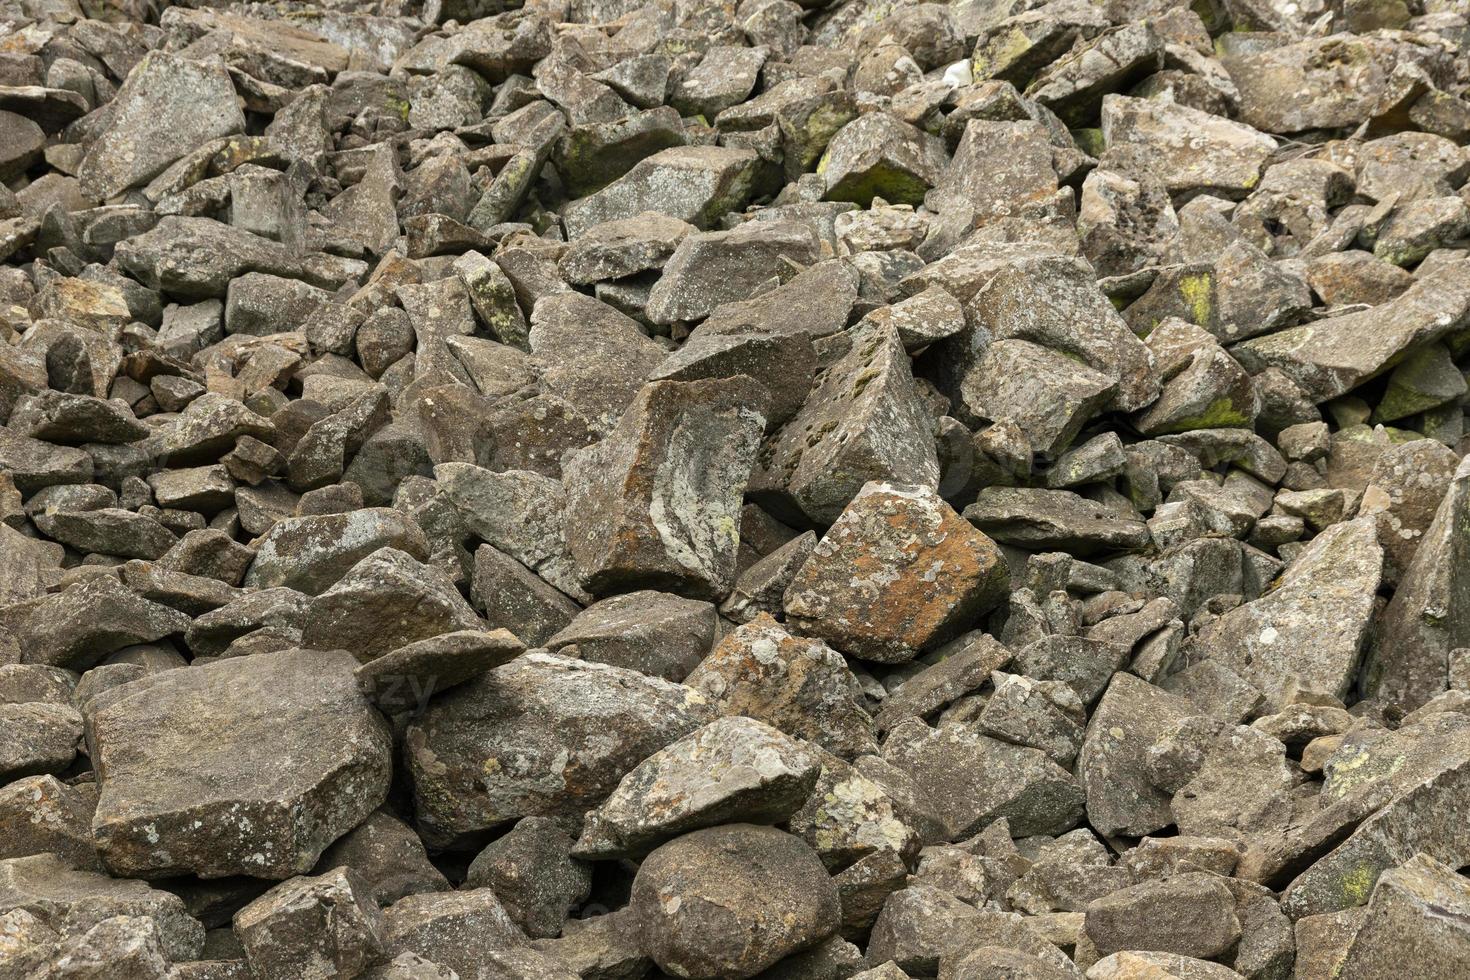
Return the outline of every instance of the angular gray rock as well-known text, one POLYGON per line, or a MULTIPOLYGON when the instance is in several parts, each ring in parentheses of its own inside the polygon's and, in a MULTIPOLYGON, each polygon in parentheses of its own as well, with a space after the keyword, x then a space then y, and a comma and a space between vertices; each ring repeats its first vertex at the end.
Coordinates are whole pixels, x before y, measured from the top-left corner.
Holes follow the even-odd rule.
POLYGON ((243 874, 278 880, 310 871, 324 848, 367 816, 386 796, 391 768, 388 726, 361 695, 352 677, 353 657, 340 651, 284 650, 152 674, 93 698, 85 705, 88 745, 102 778, 93 829, 99 855, 113 874, 148 878, 186 873, 209 877, 243 874))

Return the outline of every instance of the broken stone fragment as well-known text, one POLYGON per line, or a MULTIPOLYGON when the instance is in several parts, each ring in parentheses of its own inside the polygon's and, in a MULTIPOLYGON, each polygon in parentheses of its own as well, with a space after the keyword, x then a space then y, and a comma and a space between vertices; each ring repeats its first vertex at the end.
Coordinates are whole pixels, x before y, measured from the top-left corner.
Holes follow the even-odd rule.
POLYGON ((952 638, 999 601, 1008 584, 1006 566, 995 543, 975 529, 927 487, 873 482, 865 485, 818 544, 787 587, 785 611, 794 627, 823 639, 850 655, 881 662, 901 662, 952 638))
POLYGON ((104 774, 93 828, 99 854, 115 875, 143 877, 188 873, 206 877, 246 874, 278 880, 310 871, 327 845, 357 824, 385 798, 391 766, 388 726, 358 691, 351 673, 356 660, 341 651, 285 650, 156 673, 99 695, 85 705, 88 739, 94 762, 104 774))
POLYGON ((874 325, 853 338, 852 350, 820 375, 799 413, 763 443, 751 489, 759 502, 772 504, 774 516, 804 523, 831 524, 870 479, 937 487, 939 472, 932 425, 915 386, 911 366, 892 325, 874 325))
POLYGON ((1105 149, 1099 165, 1111 170, 1140 174, 1160 180, 1171 194, 1213 193, 1238 199, 1257 186, 1265 163, 1278 146, 1274 139, 1247 125, 1180 104, 1109 93, 1101 101, 1101 129, 1105 149))
POLYGON ((816 171, 826 180, 826 199, 837 201, 849 201, 866 207, 875 196, 894 203, 920 205, 928 189, 938 183, 947 161, 943 142, 886 112, 863 114, 845 126, 834 136, 816 171))
POLYGON ((1470 314, 1470 288, 1465 287, 1464 265, 1453 264, 1421 279, 1399 296, 1376 307, 1248 340, 1232 348, 1232 353, 1248 371, 1257 372, 1273 366, 1285 372, 1315 404, 1342 395, 1394 365, 1406 352, 1442 337, 1465 323, 1470 314))
POLYGON ((752 150, 732 147, 690 146, 667 148, 640 161, 628 173, 596 193, 571 203, 562 214, 569 236, 576 237, 588 227, 607 221, 632 217, 651 210, 707 229, 719 214, 740 208, 752 193, 757 154, 752 150))
POLYGON ((355 677, 365 696, 385 713, 421 709, 432 696, 504 664, 524 652, 525 646, 506 629, 492 631, 464 630, 445 633, 415 641, 363 663, 355 672, 355 677))
MULTIPOLYGON (((513 922, 491 888, 468 888, 450 892, 409 895, 390 906, 383 912, 385 957, 392 965, 384 977, 441 980, 456 977, 516 977, 531 980, 572 980, 576 976, 551 958, 535 951, 522 931, 513 922)), ((377 973, 367 975, 377 980, 377 973)))
POLYGON ((245 120, 237 103, 234 88, 223 66, 153 50, 131 69, 111 104, 107 125, 94 137, 81 161, 79 175, 83 188, 99 199, 108 199, 129 188, 146 183, 196 147, 212 139, 245 131, 245 120))
POLYGON ((1287 568, 1275 590, 1225 614, 1194 637, 1192 657, 1217 661, 1260 689, 1272 705, 1283 705, 1294 690, 1345 697, 1356 677, 1373 612, 1373 599, 1381 576, 1382 554, 1372 518, 1361 518, 1329 527, 1287 568))
POLYGON ((394 548, 420 560, 427 560, 429 548, 423 532, 413 520, 399 511, 385 508, 368 508, 345 513, 288 518, 275 523, 257 545, 253 561, 245 575, 245 586, 260 589, 283 587, 314 595, 326 591, 361 560, 381 548, 394 548))
POLYGON ((446 573, 439 568, 418 562, 408 553, 385 546, 358 562, 344 576, 308 604, 302 643, 320 649, 348 649, 363 663, 416 641, 459 630, 482 630, 483 623, 446 573))
POLYGON ((110 577, 102 576, 79 583, 38 600, 13 627, 16 641, 25 653, 27 662, 79 669, 90 667, 109 654, 130 645, 153 642, 173 634, 182 634, 190 625, 189 616, 143 598, 110 577))
POLYGON ((1380 876, 1373 890, 1364 919, 1347 949, 1340 966, 1341 976, 1358 980, 1392 976, 1405 972, 1449 975, 1470 968, 1470 936, 1463 925, 1463 913, 1470 908, 1470 892, 1461 876, 1431 857, 1421 854, 1380 876))
POLYGON ((649 294, 646 315, 655 325, 704 319, 721 303, 748 298, 752 290, 770 279, 787 280, 803 267, 813 264, 821 256, 816 235, 807 224, 796 222, 748 222, 732 230, 696 233, 683 237, 663 267, 658 281, 649 294))
POLYGON ((663 842, 691 830, 728 823, 781 823, 809 797, 820 773, 817 757, 810 749, 762 722, 739 716, 719 719, 654 754, 627 775, 604 803, 588 813, 573 854, 588 859, 641 856, 663 842))
POLYGON ((543 644, 548 650, 587 661, 634 669, 678 683, 705 658, 714 644, 718 614, 710 603, 651 590, 614 596, 591 605, 543 644))
POLYGON ((297 976, 301 963, 328 964, 327 968, 346 975, 359 973, 382 954, 382 916, 366 885, 352 870, 340 867, 318 877, 295 877, 277 885, 236 913, 233 922, 235 935, 239 938, 252 975, 267 980, 297 976))
POLYGON ((425 840, 438 845, 527 816, 553 816, 575 830, 584 813, 609 795, 623 777, 647 757, 712 718, 707 698, 688 688, 625 669, 531 652, 432 699, 426 711, 409 725, 405 738, 405 762, 413 777, 418 829, 425 840))
POLYGON ((1035 549, 1062 549, 1085 555, 1100 551, 1133 550, 1144 547, 1149 541, 1148 528, 1142 521, 1069 491, 995 487, 983 489, 975 503, 965 508, 963 517, 1000 543, 1035 549))
POLYGON ((600 443, 579 453, 566 465, 568 549, 583 587, 595 594, 640 587, 665 589, 697 598, 722 599, 733 585, 741 499, 765 424, 762 392, 747 378, 723 380, 651 382, 643 388, 613 432, 600 443))
POLYGON ((841 656, 820 640, 792 636, 765 613, 728 635, 686 679, 687 686, 701 693, 719 715, 750 716, 790 735, 813 743, 846 760, 875 750, 872 721, 863 707, 859 683, 841 656))
POLYGON ((918 720, 907 720, 890 731, 883 748, 883 759, 909 775, 926 799, 935 806, 949 841, 973 836, 997 819, 1005 818, 1016 834, 1060 834, 1079 823, 1086 798, 1074 778, 1036 749, 1012 745, 949 726, 933 729, 918 720), (964 778, 964 772, 988 772, 992 777, 982 784, 964 778))
POLYGON ((193 960, 204 950, 205 927, 188 913, 182 898, 139 881, 114 878, 71 866, 51 853, 0 861, 0 916, 13 916, 17 909, 30 914, 38 923, 64 938, 79 939, 94 927, 117 916, 148 918, 154 923, 164 955, 175 962, 193 960))

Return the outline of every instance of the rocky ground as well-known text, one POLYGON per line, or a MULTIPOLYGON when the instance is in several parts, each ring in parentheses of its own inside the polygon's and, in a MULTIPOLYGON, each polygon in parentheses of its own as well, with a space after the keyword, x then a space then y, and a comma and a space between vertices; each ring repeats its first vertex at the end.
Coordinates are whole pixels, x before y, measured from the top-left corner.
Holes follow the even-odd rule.
POLYGON ((0 0, 0 980, 903 980, 1433 980, 1470 973, 1470 612, 1470 398, 1470 11, 1463 0, 546 0, 336 0, 161 7, 150 0, 0 0))

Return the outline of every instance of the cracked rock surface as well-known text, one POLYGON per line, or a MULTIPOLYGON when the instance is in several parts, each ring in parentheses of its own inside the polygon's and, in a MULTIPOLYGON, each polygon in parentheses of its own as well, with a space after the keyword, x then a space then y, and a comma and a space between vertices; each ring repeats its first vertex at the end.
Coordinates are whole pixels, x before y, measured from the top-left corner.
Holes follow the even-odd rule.
POLYGON ((0 980, 1413 980, 1470 976, 1470 8, 1461 0, 62 0, 0 0, 0 980))

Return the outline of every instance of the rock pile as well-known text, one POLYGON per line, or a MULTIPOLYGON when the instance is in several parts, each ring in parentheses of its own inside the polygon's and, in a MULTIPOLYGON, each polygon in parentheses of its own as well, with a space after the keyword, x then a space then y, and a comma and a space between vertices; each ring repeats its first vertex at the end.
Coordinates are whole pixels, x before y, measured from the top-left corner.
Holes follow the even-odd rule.
POLYGON ((1470 569, 1470 14, 1462 0, 283 0, 165 5, 149 0, 0 0, 0 980, 1170 980, 1391 980, 1470 975, 1470 569))

